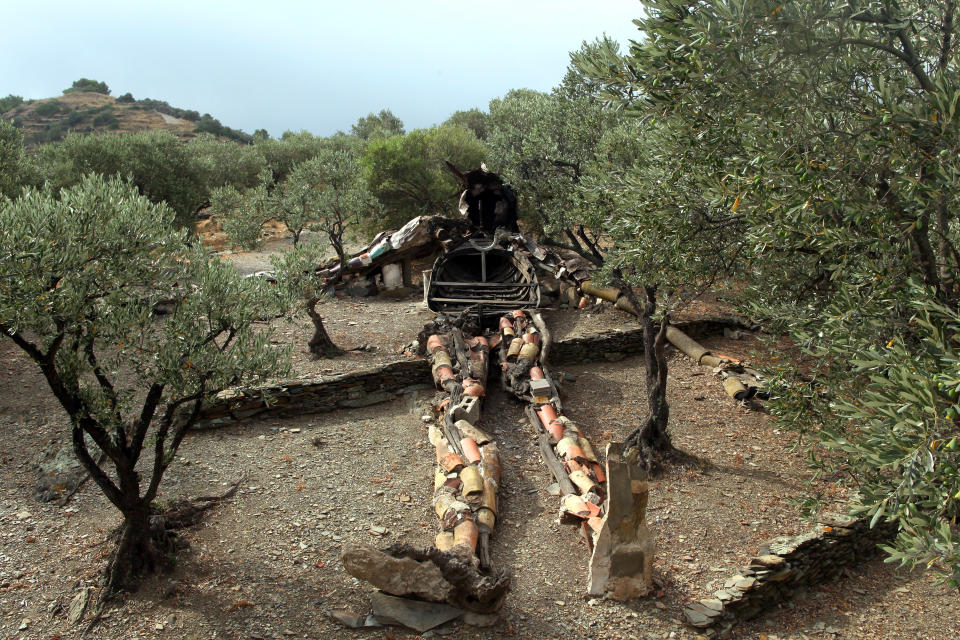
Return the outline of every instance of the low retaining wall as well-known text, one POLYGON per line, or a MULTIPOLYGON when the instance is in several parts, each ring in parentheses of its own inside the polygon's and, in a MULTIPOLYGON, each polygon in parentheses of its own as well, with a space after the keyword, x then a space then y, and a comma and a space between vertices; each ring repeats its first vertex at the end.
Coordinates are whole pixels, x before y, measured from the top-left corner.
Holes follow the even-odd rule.
POLYGON ((432 387, 430 361, 418 359, 393 362, 379 367, 321 378, 283 381, 271 386, 249 390, 230 390, 219 395, 217 402, 203 408, 196 428, 211 428, 256 416, 285 416, 329 412, 337 409, 362 407, 390 400, 407 393, 432 387))
POLYGON ((693 602, 684 609, 688 623, 695 627, 704 628, 710 637, 727 631, 735 622, 755 617, 789 599, 799 590, 836 579, 845 567, 860 564, 879 552, 878 545, 890 541, 898 531, 895 524, 881 522, 871 529, 869 525, 869 518, 859 519, 837 517, 820 523, 815 530, 799 536, 776 538, 762 547, 758 556, 751 559, 750 564, 725 581, 723 588, 715 592, 712 597, 693 602))
MULTIPOLYGON (((399 361, 369 369, 313 379, 294 379, 257 389, 225 391, 218 396, 218 401, 203 408, 195 428, 213 428, 252 417, 281 416, 328 412, 338 409, 363 407, 387 401, 410 392, 433 387, 430 361, 425 359, 399 361)), ((556 364, 574 364, 606 360, 612 361, 643 352, 642 328, 604 332, 593 335, 558 341, 552 345, 551 361, 556 364)), ((692 337, 719 334, 725 328, 743 327, 734 319, 713 319, 675 325, 692 337)))

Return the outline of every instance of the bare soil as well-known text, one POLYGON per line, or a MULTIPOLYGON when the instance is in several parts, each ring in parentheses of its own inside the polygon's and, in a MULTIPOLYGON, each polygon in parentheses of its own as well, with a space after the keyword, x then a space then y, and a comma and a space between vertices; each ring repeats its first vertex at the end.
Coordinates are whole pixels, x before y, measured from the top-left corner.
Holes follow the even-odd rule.
MULTIPOLYGON (((189 544, 172 573, 149 579, 138 592, 124 598, 87 637, 104 639, 191 638, 383 638, 416 637, 401 628, 345 629, 326 615, 337 607, 367 613, 371 588, 347 575, 337 558, 343 542, 431 544, 436 527, 430 504, 433 455, 415 397, 371 407, 286 420, 255 420, 221 429, 190 433, 163 483, 161 500, 217 493, 243 476, 241 491, 186 534, 189 544)), ((423 636, 437 638, 697 638, 699 633, 681 623, 683 604, 716 588, 768 538, 807 531, 797 501, 811 489, 838 500, 844 497, 825 484, 813 484, 793 434, 778 429, 769 416, 731 402, 712 373, 674 352, 670 356, 669 398, 673 441, 699 461, 672 468, 651 484, 648 524, 656 536, 655 574, 660 586, 654 596, 624 604, 585 597, 588 551, 573 529, 556 523, 557 499, 544 490, 551 482, 519 404, 495 388, 485 403, 482 426, 500 440, 504 466, 501 518, 493 540, 493 562, 513 569, 514 583, 499 624, 478 630, 455 621, 423 636)), ((34 367, 9 340, 0 343, 0 538, 0 638, 77 639, 82 628, 67 624, 67 606, 82 586, 95 584, 110 548, 106 538, 120 517, 92 485, 85 487, 65 508, 32 500, 37 453, 49 443, 66 439, 68 422, 34 367)), ((813 590, 761 619, 734 628, 733 637, 766 639, 834 638, 945 639, 960 637, 960 614, 956 593, 936 585, 928 574, 897 571, 879 560, 851 569, 843 580, 813 590)), ((342 371, 392 359, 430 317, 414 294, 405 299, 343 299, 324 306, 332 336, 344 347, 371 345, 375 351, 354 351, 339 359, 314 361, 300 353, 294 363, 300 375, 342 371)), ((599 452, 607 441, 625 437, 643 412, 643 367, 639 357, 564 368, 578 379, 565 385, 565 412, 585 429, 599 452)), ((558 338, 633 324, 630 317, 613 310, 552 311, 546 315, 558 338)), ((738 339, 704 340, 710 348, 746 358, 770 355, 754 336, 738 339)), ((305 345, 309 322, 277 320, 277 339, 305 345)))

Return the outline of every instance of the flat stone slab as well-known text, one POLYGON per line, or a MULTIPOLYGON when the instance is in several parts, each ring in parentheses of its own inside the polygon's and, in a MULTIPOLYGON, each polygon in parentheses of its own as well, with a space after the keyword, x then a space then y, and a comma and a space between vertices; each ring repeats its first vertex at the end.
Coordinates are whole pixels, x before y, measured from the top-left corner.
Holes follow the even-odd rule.
POLYGON ((465 612, 448 604, 423 601, 397 597, 380 592, 375 592, 371 598, 374 614, 377 620, 384 624, 393 624, 403 626, 422 633, 459 617, 465 612))

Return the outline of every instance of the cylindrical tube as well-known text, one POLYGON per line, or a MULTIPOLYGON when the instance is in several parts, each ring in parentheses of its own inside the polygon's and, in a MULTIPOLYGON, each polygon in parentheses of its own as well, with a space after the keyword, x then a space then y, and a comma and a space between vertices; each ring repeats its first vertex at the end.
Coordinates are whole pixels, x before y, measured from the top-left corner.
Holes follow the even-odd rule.
POLYGON ((471 552, 475 552, 479 534, 478 528, 475 522, 471 520, 462 520, 454 529, 454 539, 455 545, 464 545, 468 547, 471 552))
POLYGON ((508 349, 507 354, 507 362, 514 362, 517 358, 524 344, 523 340, 520 338, 514 338, 511 342, 508 349))
POLYGON ((479 448, 476 442, 471 438, 465 437, 460 440, 461 447, 469 463, 477 463, 481 460, 481 456, 479 448))
POLYGON ((527 343, 522 346, 519 352, 519 358, 524 358, 531 361, 535 361, 539 353, 539 346, 535 343, 527 343))
POLYGON ((434 335, 429 336, 427 343, 427 348, 428 352, 432 354, 434 352, 439 348, 444 347, 444 344, 442 340, 439 335, 434 335))
POLYGON ((494 442, 490 442, 481 448, 481 470, 484 477, 494 480, 498 486, 501 478, 501 466, 498 448, 494 442))
POLYGON ((439 533, 436 537, 434 546, 441 551, 449 551, 453 548, 455 541, 454 533, 444 531, 439 533))
POLYGON ((472 465, 468 465, 461 468, 459 477, 462 483, 461 491, 463 496, 469 498, 475 496, 482 496, 484 489, 484 480, 477 466, 472 465))

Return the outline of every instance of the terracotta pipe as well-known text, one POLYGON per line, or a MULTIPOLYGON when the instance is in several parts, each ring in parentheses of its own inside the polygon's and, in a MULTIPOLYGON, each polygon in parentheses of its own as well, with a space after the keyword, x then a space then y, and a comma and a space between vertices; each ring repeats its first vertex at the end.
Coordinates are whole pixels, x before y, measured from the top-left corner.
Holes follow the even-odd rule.
POLYGON ((455 546, 459 545, 463 545, 469 548, 472 553, 476 551, 479 532, 477 525, 473 520, 464 520, 454 527, 454 542, 455 546))
POLYGON ((460 441, 461 447, 468 461, 472 464, 480 462, 481 456, 479 448, 476 442, 472 438, 466 437, 460 441))
POLYGON ((521 351, 524 346, 524 341, 520 338, 514 338, 511 342, 507 351, 507 362, 515 362, 517 358, 521 351))
POLYGON ((484 477, 494 480, 499 487, 501 476, 501 465, 498 448, 495 443, 491 442, 481 448, 481 471, 484 477))
POLYGON ((429 353, 433 353, 439 348, 445 347, 441 337, 437 335, 432 335, 428 338, 427 345, 427 349, 429 353))
POLYGON ((556 420, 552 420, 546 427, 546 429, 556 443, 563 439, 564 435, 564 429, 563 425, 560 421, 556 420))
POLYGON ((676 348, 692 359, 695 363, 702 364, 702 358, 710 353, 707 349, 691 338, 688 335, 672 326, 668 325, 666 332, 666 339, 676 348))
POLYGON ((460 471, 459 477, 462 483, 461 493, 468 500, 474 497, 478 498, 482 496, 484 491, 484 480, 477 466, 473 465, 466 465, 460 471))

